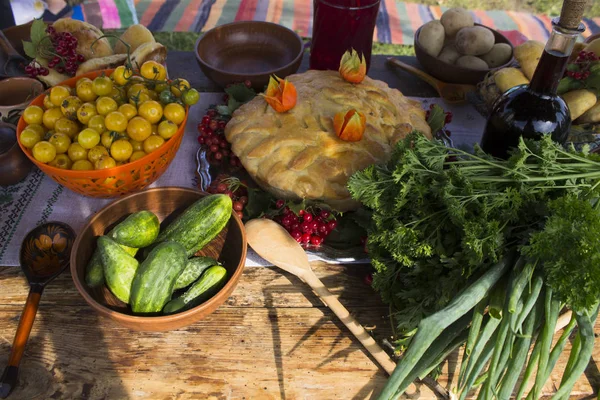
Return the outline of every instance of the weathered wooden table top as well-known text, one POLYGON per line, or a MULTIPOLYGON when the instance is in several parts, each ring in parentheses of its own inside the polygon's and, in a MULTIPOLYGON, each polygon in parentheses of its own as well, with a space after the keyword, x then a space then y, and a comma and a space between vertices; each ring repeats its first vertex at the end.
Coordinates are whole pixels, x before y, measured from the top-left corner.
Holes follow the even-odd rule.
MULTIPOLYGON (((307 287, 296 278, 275 268, 253 267, 245 270, 237 288, 227 302, 206 319, 181 330, 158 333, 133 332, 99 316, 84 301, 75 289, 68 271, 55 280, 45 291, 21 366, 18 387, 9 398, 16 399, 137 399, 314 399, 319 400, 375 398, 388 378, 350 333, 307 287)), ((362 280, 369 267, 365 265, 332 265, 312 263, 314 270, 327 286, 364 326, 369 327, 378 341, 391 335, 387 308, 362 280)), ((0 267, 0 369, 4 369, 28 289, 25 279, 18 267, 0 267)), ((434 92, 424 83, 402 72, 396 73, 385 66, 385 56, 374 56, 370 76, 382 80, 412 96, 435 96, 434 92)), ((187 79, 195 87, 203 91, 218 91, 200 72, 192 53, 169 52, 169 69, 172 74, 187 79)), ((600 384, 600 346, 596 345, 593 360, 571 394, 575 398, 595 398, 595 390, 600 384)), ((462 356, 456 352, 445 364, 439 382, 448 389, 457 383, 457 362, 462 356)), ((562 356, 544 392, 548 396, 556 389, 567 358, 562 356)), ((427 386, 418 385, 419 392, 410 394, 412 398, 432 399, 436 397, 427 386)), ((402 60, 416 65, 415 59, 407 57, 402 60)), ((301 71, 308 66, 306 57, 301 71)))

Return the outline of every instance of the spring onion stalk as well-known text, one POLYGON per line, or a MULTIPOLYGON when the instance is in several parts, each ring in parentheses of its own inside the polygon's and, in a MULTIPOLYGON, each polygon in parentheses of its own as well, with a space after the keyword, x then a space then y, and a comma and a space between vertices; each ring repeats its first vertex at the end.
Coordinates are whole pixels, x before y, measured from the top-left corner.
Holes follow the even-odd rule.
POLYGON ((477 363, 478 360, 493 334, 496 332, 502 320, 495 318, 490 318, 486 324, 480 335, 470 356, 469 357, 468 364, 462 377, 459 377, 459 389, 463 390, 461 389, 465 386, 467 376, 471 375, 471 373, 477 363))
MULTIPOLYGON (((569 322, 565 327, 559 339, 552 350, 549 356, 548 363, 547 367, 545 372, 546 380, 550 377, 551 373, 566 345, 567 340, 571 334, 575 327, 576 323, 576 318, 573 313, 569 322)), ((538 371, 538 375, 542 372, 538 371)))
POLYGON ((536 274, 532 279, 532 281, 530 293, 523 307, 523 311, 520 316, 515 326, 516 332, 521 332, 521 328, 524 320, 531 311, 536 303, 544 284, 543 278, 541 274, 536 274))
MULTIPOLYGON (((505 315, 498 330, 498 334, 494 346, 493 354, 488 369, 488 379, 482 389, 482 399, 491 399, 492 395, 492 382, 494 378, 503 349, 507 344, 507 338, 510 326, 510 315, 505 315)), ((507 306, 508 308, 508 301, 507 306)))
POLYGON ((538 363, 540 355, 541 345, 541 340, 536 340, 533 351, 530 356, 517 393, 514 399, 523 399, 527 386, 532 375, 538 363))
POLYGON ((544 301, 545 322, 540 337, 542 342, 540 352, 540 357, 534 386, 530 394, 535 399, 539 398, 543 387, 546 381, 545 373, 548 363, 549 355, 556 324, 560 310, 560 301, 554 298, 552 288, 547 288, 544 301))
POLYGON ((512 265, 513 253, 511 252, 487 271, 469 287, 456 297, 443 309, 422 320, 418 326, 418 330, 406 352, 389 379, 379 397, 381 399, 396 399, 400 394, 398 388, 408 376, 424 353, 438 336, 449 326, 471 310, 488 294, 490 290, 507 271, 512 265))
POLYGON ((517 304, 520 298, 522 293, 527 285, 530 281, 533 272, 535 267, 535 263, 526 263, 525 259, 524 257, 520 257, 515 266, 515 271, 519 271, 518 272, 512 284, 510 290, 510 294, 508 302, 508 312, 512 314, 516 312, 517 304))
POLYGON ((467 365, 467 361, 471 353, 480 332, 484 314, 486 308, 488 303, 488 298, 486 297, 480 301, 474 310, 471 326, 468 333, 468 337, 464 348, 463 357, 460 368, 459 377, 463 376, 467 365))
POLYGON ((464 344, 467 339, 469 330, 463 330, 447 347, 443 352, 439 354, 429 366, 419 374, 418 379, 423 380, 427 376, 437 367, 449 357, 451 353, 452 353, 458 349, 464 344))
MULTIPOLYGON (((475 363, 472 370, 466 378, 465 381, 464 387, 460 389, 460 395, 459 400, 464 400, 473 386, 479 375, 482 370, 491 357, 493 352, 496 340, 497 331, 493 338, 487 343, 480 356, 475 363)), ((480 390, 484 390, 483 388, 480 390)))
POLYGON ((506 373, 501 381, 497 396, 500 399, 509 399, 519 378, 520 373, 524 366, 530 347, 533 333, 539 318, 539 307, 534 307, 529 314, 524 322, 523 336, 517 337, 512 356, 510 359, 506 369, 506 373))

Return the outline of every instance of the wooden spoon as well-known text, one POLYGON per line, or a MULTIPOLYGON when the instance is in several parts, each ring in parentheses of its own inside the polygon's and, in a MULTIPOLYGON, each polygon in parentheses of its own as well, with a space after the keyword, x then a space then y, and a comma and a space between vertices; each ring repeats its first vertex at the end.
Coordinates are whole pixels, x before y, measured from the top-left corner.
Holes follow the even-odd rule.
POLYGON ((418 69, 391 57, 387 59, 388 64, 395 66, 412 74, 420 78, 435 88, 438 93, 447 103, 454 104, 463 103, 467 101, 467 93, 476 90, 476 86, 465 84, 459 84, 445 83, 418 69))
POLYGON ((0 398, 6 398, 17 384, 18 368, 36 315, 42 292, 47 284, 66 269, 69 264, 70 255, 75 233, 69 225, 59 222, 49 222, 35 228, 26 235, 20 250, 20 261, 21 267, 30 285, 30 291, 19 322, 8 363, 0 380, 0 398))
POLYGON ((305 252, 302 248, 289 234, 283 227, 271 220, 265 219, 255 219, 247 222, 245 226, 248 244, 263 258, 284 270, 298 277, 312 288, 324 302, 338 317, 363 345, 385 371, 391 375, 396 365, 389 356, 375 341, 338 300, 329 291, 314 273, 310 266, 305 252))

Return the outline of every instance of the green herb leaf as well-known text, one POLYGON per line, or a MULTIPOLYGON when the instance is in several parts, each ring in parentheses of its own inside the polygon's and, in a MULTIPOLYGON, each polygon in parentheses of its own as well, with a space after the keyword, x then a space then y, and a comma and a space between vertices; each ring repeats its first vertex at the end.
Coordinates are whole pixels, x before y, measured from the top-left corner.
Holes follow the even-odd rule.
POLYGON ((431 129, 432 134, 436 133, 444 127, 445 123, 445 114, 443 109, 439 105, 435 104, 433 108, 430 111, 429 118, 428 116, 427 122, 431 129))
POLYGON ((266 210, 267 211, 272 200, 272 196, 267 192, 258 189, 252 188, 248 188, 248 202, 244 210, 245 212, 245 216, 249 219, 257 218, 264 214, 266 210))
POLYGON ((561 79, 559 83, 557 91, 559 95, 563 94, 569 91, 577 89, 580 89, 583 85, 580 81, 570 77, 566 77, 562 79, 561 79))
POLYGON ((219 114, 222 115, 230 116, 231 114, 231 112, 228 106, 224 105, 220 105, 216 106, 216 109, 219 114))
POLYGON ((31 27, 30 34, 31 40, 34 45, 37 46, 47 34, 46 33, 46 25, 41 19, 37 19, 35 20, 34 20, 31 27))
POLYGON ((36 49, 35 45, 31 42, 23 41, 23 47, 25 54, 29 57, 33 59, 37 57, 36 49))
POLYGON ((243 103, 238 101, 233 97, 230 96, 229 98, 227 107, 229 108, 230 115, 232 115, 235 110, 240 107, 243 103))
POLYGON ((229 95, 230 99, 233 98, 237 101, 243 103, 248 102, 256 96, 256 92, 251 88, 246 87, 245 84, 235 84, 225 89, 225 92, 229 95))

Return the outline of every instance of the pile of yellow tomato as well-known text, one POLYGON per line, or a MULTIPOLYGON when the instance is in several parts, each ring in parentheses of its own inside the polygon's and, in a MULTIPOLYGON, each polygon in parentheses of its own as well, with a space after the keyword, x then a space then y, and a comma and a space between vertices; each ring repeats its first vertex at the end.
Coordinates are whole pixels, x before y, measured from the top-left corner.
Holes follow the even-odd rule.
POLYGON ((33 157, 38 161, 58 168, 80 170, 106 169, 134 161, 156 150, 177 133, 180 125, 185 119, 186 105, 193 105, 199 100, 199 93, 184 79, 167 80, 165 68, 159 63, 148 61, 142 65, 138 74, 123 66, 117 67, 110 76, 99 76, 94 79, 84 78, 77 81, 75 88, 64 86, 54 86, 44 98, 43 107, 33 105, 26 108, 22 116, 27 125, 20 135, 21 144, 32 151, 33 157))

